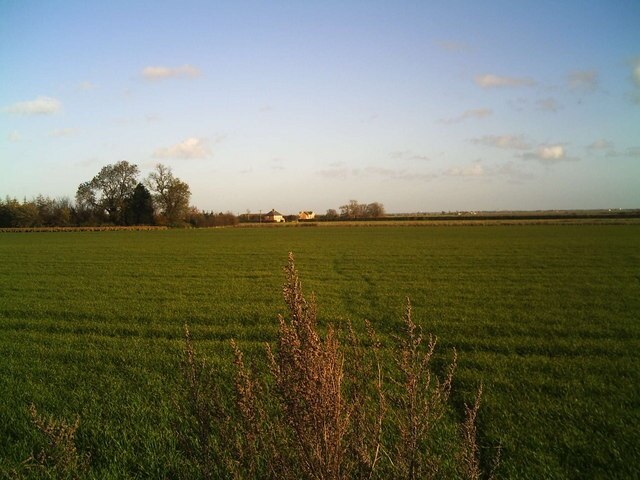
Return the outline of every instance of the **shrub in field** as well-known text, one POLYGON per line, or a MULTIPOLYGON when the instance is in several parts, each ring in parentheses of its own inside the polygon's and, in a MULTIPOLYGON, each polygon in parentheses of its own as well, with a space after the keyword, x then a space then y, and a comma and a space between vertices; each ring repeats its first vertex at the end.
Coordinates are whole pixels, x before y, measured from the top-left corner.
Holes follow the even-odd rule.
POLYGON ((315 299, 304 298, 293 257, 290 253, 283 293, 289 316, 279 318, 280 326, 276 349, 266 348, 269 375, 262 382, 245 366, 242 353, 234 341, 234 391, 231 396, 224 393, 225 375, 197 356, 187 327, 182 388, 176 398, 177 416, 174 429, 185 459, 184 477, 221 478, 335 479, 368 478, 459 478, 478 479, 482 477, 475 424, 481 389, 473 406, 466 406, 466 419, 457 424, 448 403, 456 363, 455 357, 442 376, 436 375, 431 367, 437 340, 431 336, 425 337, 413 320, 409 301, 404 316, 404 333, 393 352, 383 348, 369 324, 363 340, 350 327, 344 343, 331 325, 323 336, 318 329, 315 299))

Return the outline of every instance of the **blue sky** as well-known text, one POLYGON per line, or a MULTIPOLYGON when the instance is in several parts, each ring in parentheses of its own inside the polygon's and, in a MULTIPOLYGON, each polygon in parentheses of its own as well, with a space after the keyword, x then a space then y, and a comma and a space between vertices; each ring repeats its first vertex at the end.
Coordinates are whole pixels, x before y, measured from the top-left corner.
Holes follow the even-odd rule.
POLYGON ((157 162, 165 164, 192 187, 192 203, 202 209, 239 212, 275 209, 288 213, 339 207, 350 199, 383 203, 389 212, 640 207, 640 2, 634 1, 374 2, 121 2, 0 0, 0 195, 30 198, 38 194, 73 197, 78 184, 92 178, 102 166, 124 160, 137 164, 145 176, 157 162))

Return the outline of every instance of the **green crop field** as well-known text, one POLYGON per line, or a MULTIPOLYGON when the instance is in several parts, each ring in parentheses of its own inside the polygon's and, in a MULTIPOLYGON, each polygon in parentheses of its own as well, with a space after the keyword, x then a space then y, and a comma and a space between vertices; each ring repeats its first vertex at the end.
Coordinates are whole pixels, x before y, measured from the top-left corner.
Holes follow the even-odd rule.
POLYGON ((359 326, 367 318, 387 340, 399 329, 405 298, 410 297, 416 321, 439 338, 439 351, 445 360, 454 346, 459 352, 459 366, 454 383, 453 406, 460 410, 482 381, 485 391, 479 419, 480 443, 487 448, 502 445, 501 478, 636 478, 640 477, 640 225, 533 225, 509 226, 274 228, 0 234, 0 476, 6 475, 34 452, 39 440, 26 411, 31 402, 42 412, 70 420, 79 414, 78 448, 92 456, 90 474, 96 478, 162 478, 170 472, 178 454, 170 430, 173 388, 178 380, 183 324, 189 322, 197 348, 228 366, 229 340, 234 337, 251 358, 259 358, 262 343, 276 339, 278 314, 286 311, 280 294, 287 252, 294 251, 306 292, 316 292, 321 322, 343 325, 350 320, 359 326))

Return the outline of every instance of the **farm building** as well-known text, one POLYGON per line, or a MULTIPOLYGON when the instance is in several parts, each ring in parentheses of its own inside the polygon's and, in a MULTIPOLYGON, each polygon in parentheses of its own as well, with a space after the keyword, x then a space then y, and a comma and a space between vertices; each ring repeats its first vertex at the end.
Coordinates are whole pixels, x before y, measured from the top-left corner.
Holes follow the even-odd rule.
POLYGON ((273 222, 278 223, 285 222, 283 215, 274 209, 271 210, 271 211, 266 214, 265 213, 264 220, 266 222, 273 222))
POLYGON ((315 212, 311 211, 300 211, 298 215, 298 220, 310 220, 315 218, 315 212))

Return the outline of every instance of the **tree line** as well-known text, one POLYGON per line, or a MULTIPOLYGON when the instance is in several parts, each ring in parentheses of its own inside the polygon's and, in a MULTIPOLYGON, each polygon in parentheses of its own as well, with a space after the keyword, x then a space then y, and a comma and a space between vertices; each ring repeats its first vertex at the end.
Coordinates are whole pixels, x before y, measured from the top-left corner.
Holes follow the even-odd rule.
POLYGON ((139 178, 140 173, 137 165, 124 161, 103 167, 91 180, 79 184, 74 202, 67 197, 53 198, 40 195, 34 199, 21 201, 7 197, 4 201, 0 199, 0 228, 23 227, 47 227, 121 225, 216 226, 233 224, 237 223, 237 217, 231 213, 218 213, 201 211, 189 205, 191 194, 189 185, 173 175, 171 168, 158 163, 152 172, 144 179, 139 178))
POLYGON ((368 203, 370 204, 360 203, 356 200, 350 200, 348 203, 339 207, 340 211, 339 213, 334 209, 328 209, 324 217, 328 220, 337 220, 339 219, 350 220, 372 218, 380 218, 385 216, 385 210, 383 204, 378 202, 368 203))
MULTIPOLYGON (((151 225, 207 227, 238 224, 239 218, 232 213, 217 213, 204 211, 190 205, 191 192, 188 184, 174 175, 170 167, 158 163, 146 178, 141 179, 138 166, 124 160, 114 164, 105 166, 90 180, 83 182, 78 186, 74 201, 67 197, 55 198, 39 195, 35 199, 19 201, 13 198, 0 199, 0 228, 58 227, 79 226, 116 226, 151 225)), ((350 220, 385 217, 384 205, 377 202, 366 204, 351 200, 340 208, 340 212, 330 208, 324 215, 318 215, 317 220, 350 220)), ((297 221, 297 215, 287 216, 287 221, 297 221)), ((248 213, 244 221, 251 221, 248 213)))

